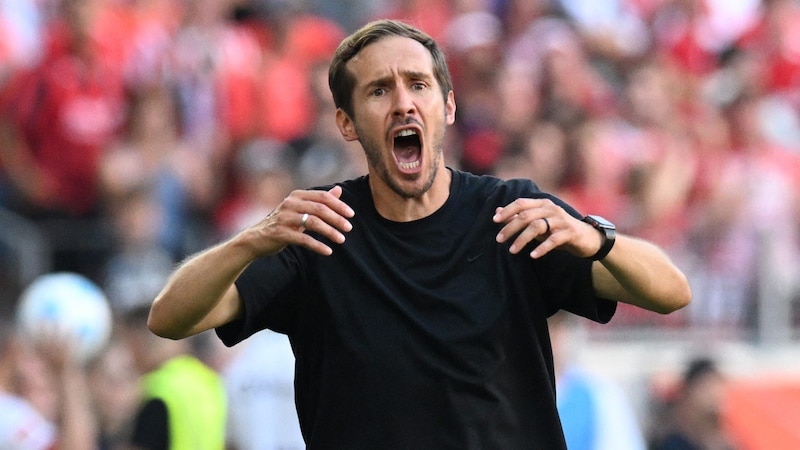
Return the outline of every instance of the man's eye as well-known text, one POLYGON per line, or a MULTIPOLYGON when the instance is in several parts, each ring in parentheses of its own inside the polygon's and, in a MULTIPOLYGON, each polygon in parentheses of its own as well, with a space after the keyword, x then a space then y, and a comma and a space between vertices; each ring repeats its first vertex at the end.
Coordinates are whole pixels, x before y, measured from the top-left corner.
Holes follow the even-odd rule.
POLYGON ((385 94, 385 89, 381 88, 378 88, 372 91, 372 95, 377 97, 381 96, 385 94))
POLYGON ((422 90, 426 88, 426 86, 424 83, 418 82, 420 83, 414 83, 411 87, 415 90, 422 90))

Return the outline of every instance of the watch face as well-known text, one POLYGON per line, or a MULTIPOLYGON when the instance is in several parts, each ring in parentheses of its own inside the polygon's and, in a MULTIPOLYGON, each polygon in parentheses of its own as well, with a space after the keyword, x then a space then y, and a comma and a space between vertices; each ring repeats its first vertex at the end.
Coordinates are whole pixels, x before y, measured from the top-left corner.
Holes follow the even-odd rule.
POLYGON ((611 229, 615 229, 615 225, 609 221, 602 217, 594 215, 588 215, 587 218, 589 219, 593 222, 595 222, 597 227, 611 229))

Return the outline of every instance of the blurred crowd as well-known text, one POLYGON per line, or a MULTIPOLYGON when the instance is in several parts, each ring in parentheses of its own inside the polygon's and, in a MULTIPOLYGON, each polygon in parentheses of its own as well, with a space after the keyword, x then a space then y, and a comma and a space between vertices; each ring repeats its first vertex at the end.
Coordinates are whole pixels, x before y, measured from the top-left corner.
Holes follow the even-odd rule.
POLYGON ((38 270, 73 270, 100 282, 121 309, 150 299, 172 266, 187 255, 233 233, 264 215, 291 189, 325 184, 366 172, 360 148, 338 136, 327 86, 327 63, 340 38, 373 17, 409 19, 435 37, 445 47, 455 84, 458 119, 447 135, 448 164, 477 173, 530 178, 583 212, 600 214, 616 222, 620 230, 660 243, 691 276, 696 299, 688 310, 666 318, 622 308, 618 325, 695 326, 740 330, 753 326, 767 284, 770 296, 784 298, 784 311, 794 318, 798 254, 800 157, 800 3, 796 0, 472 0, 289 2, 272 0, 2 0, 0 8, 0 190, 3 278, 11 294, 38 270))
MULTIPOLYGON (((684 311, 665 317, 621 307, 614 327, 706 328, 745 334, 759 323, 763 302, 794 325, 800 324, 797 275, 800 235, 800 0, 304 0, 0 0, 0 318, 11 318, 20 291, 41 272, 73 270, 101 284, 119 316, 151 301, 176 263, 264 216, 293 189, 323 185, 367 172, 360 146, 343 141, 334 123, 334 108, 327 84, 327 63, 341 38, 374 17, 409 20, 436 38, 445 50, 454 80, 458 119, 448 132, 445 149, 448 165, 481 174, 529 178, 585 213, 605 215, 623 231, 660 244, 690 276, 696 300, 684 311)), ((241 350, 242 359, 215 349, 215 341, 200 339, 191 351, 240 386, 238 404, 252 403, 240 426, 267 433, 245 421, 293 413, 260 411, 250 392, 281 397, 291 411, 291 379, 284 373, 254 372, 256 366, 289 367, 286 343, 266 334, 241 350)), ((116 341, 88 372, 102 382, 88 383, 112 410, 101 415, 110 434, 119 428, 137 393, 129 389, 133 369, 116 341)))

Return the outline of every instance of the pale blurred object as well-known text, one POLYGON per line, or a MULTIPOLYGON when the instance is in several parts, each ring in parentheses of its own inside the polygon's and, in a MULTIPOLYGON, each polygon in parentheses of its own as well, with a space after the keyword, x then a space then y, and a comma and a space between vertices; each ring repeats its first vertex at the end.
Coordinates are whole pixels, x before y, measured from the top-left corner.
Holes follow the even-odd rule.
POLYGON ((59 272, 39 276, 22 293, 17 313, 17 324, 23 337, 36 342, 46 334, 51 333, 68 340, 71 356, 81 363, 86 363, 98 354, 109 341, 112 329, 112 313, 107 299, 104 293, 94 282, 79 274, 67 272, 59 272))

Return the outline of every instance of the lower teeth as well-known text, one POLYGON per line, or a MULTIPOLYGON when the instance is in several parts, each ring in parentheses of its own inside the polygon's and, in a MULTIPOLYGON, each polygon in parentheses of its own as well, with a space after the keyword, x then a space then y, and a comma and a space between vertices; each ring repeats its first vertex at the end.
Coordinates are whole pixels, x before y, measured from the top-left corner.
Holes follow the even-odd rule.
POLYGON ((406 163, 401 162, 400 165, 403 169, 411 169, 415 168, 419 166, 420 162, 418 159, 417 161, 406 163))

